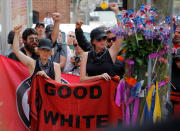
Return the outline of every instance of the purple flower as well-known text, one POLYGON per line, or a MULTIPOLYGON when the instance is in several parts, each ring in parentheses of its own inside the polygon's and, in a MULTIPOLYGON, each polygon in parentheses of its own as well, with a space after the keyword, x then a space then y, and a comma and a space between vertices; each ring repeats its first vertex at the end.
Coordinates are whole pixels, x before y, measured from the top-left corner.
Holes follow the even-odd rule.
POLYGON ((128 58, 126 61, 127 64, 132 65, 134 64, 134 60, 128 58))

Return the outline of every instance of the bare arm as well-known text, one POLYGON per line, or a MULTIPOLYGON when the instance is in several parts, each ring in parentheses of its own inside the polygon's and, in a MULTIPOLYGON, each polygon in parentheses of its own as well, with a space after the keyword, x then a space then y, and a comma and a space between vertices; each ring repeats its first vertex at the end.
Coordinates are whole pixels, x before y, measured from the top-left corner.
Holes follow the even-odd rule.
POLYGON ((18 25, 20 26, 16 26, 14 29, 15 34, 13 42, 12 49, 15 54, 20 61, 25 65, 28 66, 29 71, 32 76, 32 74, 33 73, 35 66, 35 59, 34 61, 31 57, 27 56, 19 50, 19 36, 22 29, 22 25, 18 25))
POLYGON ((117 39, 114 44, 113 43, 109 50, 111 57, 114 63, 119 52, 121 46, 123 42, 123 38, 124 40, 123 36, 122 38, 117 38, 117 39))
POLYGON ((120 13, 119 9, 118 4, 113 2, 114 3, 110 3, 110 7, 111 9, 115 14, 118 26, 120 26, 120 21, 118 17, 117 18, 118 13, 119 15, 120 13))
POLYGON ((55 76, 55 81, 60 82, 61 82, 61 73, 60 64, 58 64, 54 62, 54 66, 55 76))
MULTIPOLYGON (((121 47, 123 40, 123 38, 118 38, 115 42, 110 48, 109 51, 112 59, 114 63, 116 59, 117 54, 118 55, 120 47, 121 47)), ((111 10, 115 13, 117 21, 118 26, 122 25, 120 23, 119 17, 118 19, 117 15, 120 13, 119 9, 118 4, 114 2, 109 4, 111 5, 110 6, 111 10)))
POLYGON ((54 26, 53 30, 51 34, 52 43, 55 43, 58 37, 59 33, 59 26, 61 18, 61 15, 58 13, 53 13, 52 15, 54 22, 54 26))
POLYGON ((86 66, 88 54, 88 52, 83 52, 81 57, 80 70, 80 80, 81 82, 84 81, 93 79, 98 78, 104 78, 106 80, 110 80, 111 78, 107 73, 101 74, 102 75, 90 76, 85 75, 87 74, 86 71, 86 66))

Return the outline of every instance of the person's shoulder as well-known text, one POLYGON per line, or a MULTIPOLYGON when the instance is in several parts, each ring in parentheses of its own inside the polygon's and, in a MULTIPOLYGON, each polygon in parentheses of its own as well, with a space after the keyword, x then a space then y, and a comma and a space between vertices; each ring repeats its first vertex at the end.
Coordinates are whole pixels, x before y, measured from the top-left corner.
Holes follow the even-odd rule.
POLYGON ((13 60, 19 61, 19 60, 16 56, 14 52, 11 52, 7 57, 13 60))
POLYGON ((9 59, 12 55, 13 56, 16 54, 14 52, 10 52, 7 56, 9 59))
POLYGON ((25 55, 26 53, 26 52, 23 46, 22 48, 21 46, 20 51, 22 51, 25 55))
POLYGON ((66 48, 67 50, 67 44, 65 43, 63 43, 61 44, 62 48, 66 48))
POLYGON ((67 46, 66 42, 58 42, 58 44, 67 46))
POLYGON ((90 52, 82 52, 81 57, 87 57, 90 52))

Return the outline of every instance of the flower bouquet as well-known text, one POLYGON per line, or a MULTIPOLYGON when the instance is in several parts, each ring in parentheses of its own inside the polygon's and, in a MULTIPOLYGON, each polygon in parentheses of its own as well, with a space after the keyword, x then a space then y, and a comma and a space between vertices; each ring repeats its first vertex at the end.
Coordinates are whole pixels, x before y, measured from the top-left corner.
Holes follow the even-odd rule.
POLYGON ((117 88, 116 103, 118 106, 122 106, 122 110, 123 122, 126 125, 139 123, 143 123, 143 121, 148 120, 155 122, 162 119, 162 117, 165 101, 167 97, 168 88, 167 84, 169 80, 168 79, 168 56, 171 52, 171 48, 167 45, 171 42, 170 36, 171 30, 171 18, 169 17, 162 19, 158 22, 156 21, 156 17, 158 17, 158 9, 152 8, 150 4, 144 5, 142 4, 137 12, 135 12, 131 9, 126 11, 127 10, 122 10, 118 17, 121 23, 119 27, 116 26, 111 29, 112 34, 113 32, 118 37, 125 37, 125 44, 126 42, 125 51, 125 73, 124 77, 120 82, 117 88))

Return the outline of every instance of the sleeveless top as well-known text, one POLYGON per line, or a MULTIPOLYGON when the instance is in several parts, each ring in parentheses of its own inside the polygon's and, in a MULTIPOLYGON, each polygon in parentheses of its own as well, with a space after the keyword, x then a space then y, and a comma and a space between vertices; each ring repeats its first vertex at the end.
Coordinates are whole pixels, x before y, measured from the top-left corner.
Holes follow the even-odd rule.
POLYGON ((104 50, 98 53, 97 53, 93 50, 89 52, 88 51, 88 56, 87 60, 86 69, 87 75, 90 76, 100 75, 104 73, 108 73, 109 75, 113 77, 114 75, 115 77, 115 74, 113 70, 113 62, 108 49, 105 48, 104 50))
POLYGON ((47 60, 49 61, 44 65, 42 63, 40 59, 36 60, 36 63, 34 71, 32 76, 31 77, 31 81, 33 77, 38 71, 43 71, 41 70, 45 71, 45 72, 51 79, 55 80, 55 77, 54 64, 51 60, 47 60))

